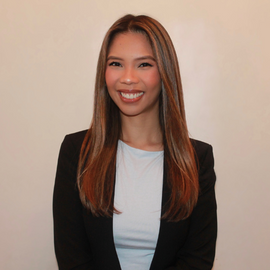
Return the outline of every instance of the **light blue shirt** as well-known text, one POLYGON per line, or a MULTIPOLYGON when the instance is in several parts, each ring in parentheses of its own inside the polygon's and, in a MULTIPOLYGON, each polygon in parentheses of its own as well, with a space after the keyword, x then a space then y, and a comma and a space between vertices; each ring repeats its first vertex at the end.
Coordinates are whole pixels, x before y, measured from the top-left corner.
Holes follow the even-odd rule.
POLYGON ((113 233, 115 246, 122 270, 149 270, 154 254, 158 238, 160 223, 162 197, 163 177, 163 169, 164 151, 145 151, 131 147, 119 140, 117 152, 114 206, 122 214, 113 214, 113 233))

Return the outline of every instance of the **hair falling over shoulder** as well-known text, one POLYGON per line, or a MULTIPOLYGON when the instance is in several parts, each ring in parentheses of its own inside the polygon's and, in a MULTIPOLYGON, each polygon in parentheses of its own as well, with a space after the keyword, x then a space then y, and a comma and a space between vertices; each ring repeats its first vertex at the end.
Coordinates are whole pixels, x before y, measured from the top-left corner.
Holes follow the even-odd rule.
POLYGON ((194 150, 189 137, 186 122, 185 115, 181 80, 177 56, 171 40, 167 32, 161 24, 152 18, 144 15, 138 16, 126 15, 115 22, 108 31, 103 41, 98 62, 95 87, 94 110, 91 126, 86 135, 81 150, 78 171, 78 185, 82 204, 96 216, 112 216, 113 212, 120 213, 113 207, 113 201, 117 146, 121 133, 121 123, 119 110, 108 94, 105 81, 105 74, 108 50, 114 38, 117 34, 129 32, 141 33, 145 35, 150 43, 159 69, 162 85, 160 100, 160 123, 163 135, 164 157, 167 174, 168 183, 171 190, 171 196, 162 218, 172 221, 179 221, 188 217, 196 204, 199 190, 198 177, 198 171, 194 154, 194 150))

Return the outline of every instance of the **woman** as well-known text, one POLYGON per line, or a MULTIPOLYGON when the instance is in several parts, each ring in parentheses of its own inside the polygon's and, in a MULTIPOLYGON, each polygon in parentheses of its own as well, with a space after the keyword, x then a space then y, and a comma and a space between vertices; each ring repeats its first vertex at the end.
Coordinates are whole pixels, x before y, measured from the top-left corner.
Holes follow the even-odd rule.
POLYGON ((55 250, 59 269, 129 269, 155 269, 211 269, 214 259, 217 228, 215 195, 214 190, 215 178, 212 149, 210 145, 189 138, 186 124, 181 83, 177 57, 171 40, 165 29, 155 20, 146 16, 126 15, 114 23, 104 38, 98 62, 95 91, 94 115, 90 129, 66 136, 62 144, 59 156, 53 202, 54 218, 55 250))

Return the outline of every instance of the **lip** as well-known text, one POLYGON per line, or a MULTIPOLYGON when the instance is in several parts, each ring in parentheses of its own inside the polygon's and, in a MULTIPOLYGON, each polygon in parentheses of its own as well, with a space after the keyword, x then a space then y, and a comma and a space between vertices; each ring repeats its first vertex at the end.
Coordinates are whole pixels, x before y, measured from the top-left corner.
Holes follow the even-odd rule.
POLYGON ((122 89, 117 91, 118 92, 120 97, 123 102, 129 103, 133 103, 138 101, 144 96, 144 92, 139 90, 131 89, 133 90, 123 89, 122 89), (143 94, 135 98, 129 99, 131 98, 127 98, 121 95, 123 94, 120 93, 129 94, 136 94, 141 93, 143 94))

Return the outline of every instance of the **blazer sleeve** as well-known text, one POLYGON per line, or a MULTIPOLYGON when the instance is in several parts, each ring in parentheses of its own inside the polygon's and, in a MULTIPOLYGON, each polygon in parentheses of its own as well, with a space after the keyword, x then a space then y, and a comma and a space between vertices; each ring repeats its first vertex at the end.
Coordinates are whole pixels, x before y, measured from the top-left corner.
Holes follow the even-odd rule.
POLYGON ((215 255, 215 251, 217 232, 217 217, 216 210, 217 208, 214 187, 216 179, 214 168, 214 161, 212 149, 210 145, 197 141, 200 149, 197 151, 199 162, 199 175, 200 191, 198 201, 189 219, 189 230, 187 238, 184 245, 178 253, 178 259, 176 265, 168 268, 168 270, 180 269, 183 270, 211 270, 212 268, 215 255))
POLYGON ((92 260, 90 247, 88 242, 83 219, 83 211, 76 184, 76 177, 79 155, 81 144, 74 140, 74 135, 68 135, 65 138, 61 146, 58 161, 53 198, 54 237, 55 251, 58 264, 60 270, 74 269, 75 270, 89 270, 94 269, 92 260))

